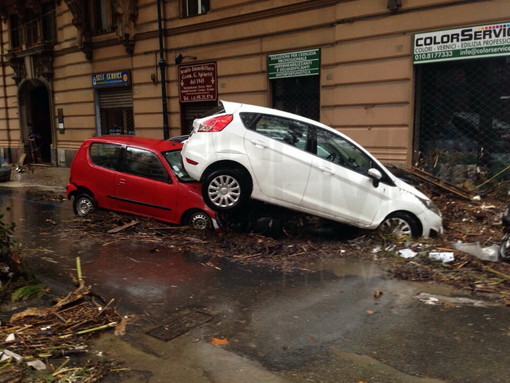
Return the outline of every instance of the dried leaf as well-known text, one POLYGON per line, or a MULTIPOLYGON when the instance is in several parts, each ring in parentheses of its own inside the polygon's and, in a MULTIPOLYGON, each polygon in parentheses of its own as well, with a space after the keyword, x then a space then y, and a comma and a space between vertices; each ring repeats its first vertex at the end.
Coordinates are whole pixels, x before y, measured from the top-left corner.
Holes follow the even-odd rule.
POLYGON ((22 312, 14 314, 10 319, 10 322, 13 323, 21 319, 28 317, 45 317, 51 313, 51 309, 49 308, 38 308, 32 307, 34 308, 28 308, 22 312))
POLYGON ((215 346, 224 345, 228 344, 229 343, 228 339, 225 339, 213 337, 209 343, 215 346))

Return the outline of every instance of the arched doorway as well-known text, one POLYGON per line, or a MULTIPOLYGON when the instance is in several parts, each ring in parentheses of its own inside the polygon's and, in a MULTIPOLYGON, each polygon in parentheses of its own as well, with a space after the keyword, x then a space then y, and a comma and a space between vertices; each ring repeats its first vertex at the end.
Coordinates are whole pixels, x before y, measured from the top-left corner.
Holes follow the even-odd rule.
POLYGON ((28 160, 32 163, 52 163, 52 154, 53 132, 49 92, 47 86, 41 82, 32 80, 26 82, 20 88, 19 96, 22 121, 21 132, 21 137, 28 160))

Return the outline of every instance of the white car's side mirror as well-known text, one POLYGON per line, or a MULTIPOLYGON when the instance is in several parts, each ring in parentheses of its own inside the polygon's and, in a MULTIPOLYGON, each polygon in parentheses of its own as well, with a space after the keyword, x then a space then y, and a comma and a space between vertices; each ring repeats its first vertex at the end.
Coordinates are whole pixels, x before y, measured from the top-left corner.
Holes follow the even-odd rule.
POLYGON ((372 178, 374 187, 378 187, 379 184, 381 179, 382 179, 382 175, 380 171, 378 169, 374 168, 370 168, 367 173, 370 178, 372 178))

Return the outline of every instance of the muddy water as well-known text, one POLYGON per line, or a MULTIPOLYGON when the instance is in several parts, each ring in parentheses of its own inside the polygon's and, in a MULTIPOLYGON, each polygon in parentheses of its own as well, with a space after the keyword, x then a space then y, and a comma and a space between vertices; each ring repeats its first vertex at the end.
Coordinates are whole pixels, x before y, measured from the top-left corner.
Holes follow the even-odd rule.
POLYGON ((114 299, 119 312, 136 316, 124 337, 102 336, 95 346, 97 350, 126 361, 130 370, 107 380, 123 382, 246 382, 412 382, 510 382, 510 324, 507 307, 484 305, 473 301, 440 299, 460 295, 441 286, 416 284, 392 280, 378 265, 347 259, 320 260, 305 267, 311 271, 294 276, 236 266, 208 256, 205 248, 202 254, 181 253, 149 243, 139 244, 123 241, 92 245, 84 241, 77 243, 65 237, 65 223, 73 218, 69 202, 51 203, 39 201, 29 194, 0 193, 0 205, 7 221, 17 223, 17 239, 31 249, 28 261, 45 281, 53 286, 71 287, 75 256, 80 256, 86 281, 106 300, 114 299), (212 319, 166 342, 146 333, 164 323, 172 323, 193 312, 207 313, 212 319), (215 346, 210 343, 213 338, 224 340, 225 345, 215 346))

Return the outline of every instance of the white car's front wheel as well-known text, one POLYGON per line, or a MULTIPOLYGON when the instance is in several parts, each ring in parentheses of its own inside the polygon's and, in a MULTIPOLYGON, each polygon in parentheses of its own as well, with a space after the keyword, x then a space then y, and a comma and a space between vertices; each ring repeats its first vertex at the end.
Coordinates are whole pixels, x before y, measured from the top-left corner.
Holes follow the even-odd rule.
POLYGON ((422 235, 420 226, 417 222, 415 218, 409 214, 405 212, 396 212, 390 215, 380 224, 379 230, 384 234, 388 234, 393 235, 399 237, 409 236, 410 237, 418 237, 422 235))
POLYGON ((250 183, 247 176, 238 170, 223 169, 225 170, 217 170, 211 173, 205 180, 202 187, 202 192, 204 200, 209 207, 216 211, 229 211, 240 207, 249 197, 251 193, 250 183))

